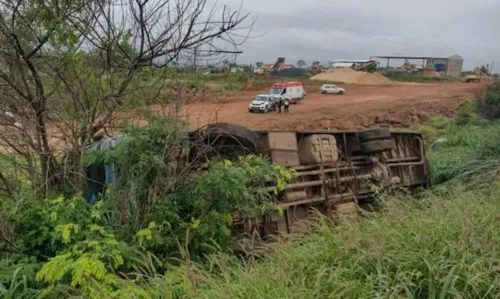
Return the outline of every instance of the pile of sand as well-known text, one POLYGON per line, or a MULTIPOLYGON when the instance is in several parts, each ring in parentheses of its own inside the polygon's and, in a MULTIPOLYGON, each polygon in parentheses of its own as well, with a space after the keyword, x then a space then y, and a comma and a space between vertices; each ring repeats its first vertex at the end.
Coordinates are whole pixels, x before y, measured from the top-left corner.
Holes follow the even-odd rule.
POLYGON ((338 68, 328 72, 322 73, 316 75, 311 78, 313 80, 319 80, 339 82, 350 84, 371 85, 376 85, 391 84, 392 81, 379 73, 369 73, 360 71, 356 71, 352 69, 348 68, 338 68))

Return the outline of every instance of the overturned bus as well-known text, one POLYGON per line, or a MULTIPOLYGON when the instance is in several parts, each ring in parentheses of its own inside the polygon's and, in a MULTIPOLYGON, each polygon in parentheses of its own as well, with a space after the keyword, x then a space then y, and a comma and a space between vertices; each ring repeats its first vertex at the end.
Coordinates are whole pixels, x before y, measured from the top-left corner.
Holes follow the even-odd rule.
MULTIPOLYGON (((193 157, 195 152, 203 148, 204 157, 223 156, 228 158, 249 153, 268 156, 272 162, 294 170, 296 174, 294 181, 287 185, 284 191, 273 197, 283 213, 274 213, 254 219, 245 219, 234 214, 232 232, 236 234, 257 232, 262 236, 268 235, 293 233, 300 223, 312 215, 313 211, 318 211, 328 216, 341 215, 355 216, 359 205, 373 201, 376 190, 396 187, 415 189, 428 186, 430 175, 425 153, 423 138, 420 134, 411 132, 391 132, 386 127, 361 131, 291 131, 273 130, 253 131, 239 125, 226 123, 215 123, 189 133, 190 144, 197 144, 188 150, 187 157, 193 157)), ((87 174, 88 182, 93 182, 94 186, 88 189, 89 200, 106 185, 113 181, 113 166, 89 169, 87 174)), ((99 150, 112 150, 123 137, 101 139, 90 147, 99 150)), ((270 186, 269 191, 275 189, 270 186)))

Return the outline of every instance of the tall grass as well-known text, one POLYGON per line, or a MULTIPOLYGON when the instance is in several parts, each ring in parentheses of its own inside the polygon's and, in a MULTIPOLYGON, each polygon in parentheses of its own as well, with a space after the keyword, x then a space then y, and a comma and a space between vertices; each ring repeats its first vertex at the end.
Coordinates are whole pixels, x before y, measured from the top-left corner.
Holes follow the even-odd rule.
MULTIPOLYGON (((37 298, 41 291, 39 291, 32 289, 28 286, 32 277, 34 277, 34 273, 30 273, 30 269, 23 269, 21 266, 12 272, 12 276, 7 277, 10 283, 2 284, 4 283, 0 282, 0 298, 11 299, 24 299, 37 298)), ((0 272, 0 279, 4 277, 2 277, 3 268, 0 272)), ((7 266, 2 262, 0 262, 3 266, 7 266)), ((5 273, 6 272, 11 269, 6 269, 5 273)))
POLYGON ((244 262, 233 256, 224 255, 212 256, 205 266, 186 264, 164 276, 156 276, 144 287, 151 293, 161 294, 162 298, 182 297, 189 298, 401 298, 496 298, 500 292, 500 220, 500 181, 495 181, 489 187, 473 190, 467 190, 458 185, 453 188, 443 188, 427 193, 418 200, 406 196, 386 200, 383 212, 370 214, 359 223, 334 227, 325 221, 317 225, 317 233, 290 243, 276 244, 275 252, 258 261, 244 262))
POLYGON ((496 173, 500 173, 500 121, 491 122, 483 120, 472 119, 466 124, 462 126, 456 125, 453 120, 441 117, 431 121, 429 126, 418 126, 414 128, 423 134, 428 144, 429 149, 428 158, 430 163, 432 179, 433 184, 438 184, 449 181, 459 181, 463 183, 473 185, 488 182, 494 177, 496 173))

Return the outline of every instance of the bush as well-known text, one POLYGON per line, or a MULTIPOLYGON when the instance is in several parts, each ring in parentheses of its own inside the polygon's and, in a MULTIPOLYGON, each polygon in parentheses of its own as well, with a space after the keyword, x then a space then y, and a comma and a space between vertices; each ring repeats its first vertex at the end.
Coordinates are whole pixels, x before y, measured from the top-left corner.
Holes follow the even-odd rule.
MULTIPOLYGON (((15 256, 16 267, 25 271, 32 270, 31 275, 21 279, 25 289, 34 286, 41 288, 48 287, 44 291, 45 295, 51 293, 61 284, 66 284, 79 289, 93 298, 99 298, 99 293, 94 289, 97 283, 104 289, 111 290, 116 289, 117 276, 113 274, 115 270, 123 271, 130 270, 125 261, 131 262, 132 254, 128 245, 115 239, 112 228, 101 226, 101 203, 91 208, 82 197, 65 198, 61 196, 55 199, 39 200, 25 199, 18 203, 5 204, 5 214, 10 223, 14 226, 14 232, 18 236, 10 245, 17 249, 25 255, 33 255, 36 259, 22 260, 15 256), (34 274, 37 270, 36 285, 34 274)), ((11 284, 17 284, 16 280, 20 277, 17 270, 12 273, 11 284)))
POLYGON ((187 130, 184 123, 175 120, 154 118, 149 127, 125 126, 123 131, 127 137, 112 152, 91 152, 88 156, 89 162, 100 161, 104 163, 114 163, 117 170, 116 182, 108 190, 104 199, 107 216, 108 225, 119 228, 120 238, 130 243, 135 243, 163 258, 178 257, 179 246, 188 250, 193 259, 201 259, 208 249, 207 244, 212 243, 224 251, 229 249, 230 227, 232 214, 238 212, 251 217, 262 215, 276 207, 270 199, 270 195, 260 190, 269 183, 284 188, 284 184, 291 179, 291 173, 279 166, 270 164, 267 159, 253 156, 242 157, 234 161, 224 160, 213 160, 208 163, 193 159, 188 161, 187 156, 183 155, 189 146, 187 130))
POLYGON ((478 114, 485 119, 492 120, 500 118, 500 81, 495 81, 493 84, 485 86, 481 91, 476 94, 475 107, 478 114))
POLYGON ((86 298, 151 298, 148 293, 132 283, 121 285, 125 278, 145 269, 138 259, 151 251, 159 262, 147 271, 176 269, 179 260, 188 258, 197 261, 203 261, 206 255, 213 252, 230 252, 232 215, 236 212, 248 217, 257 217, 277 209, 268 192, 263 189, 269 185, 276 186, 276 192, 281 191, 292 177, 292 173, 280 166, 270 164, 266 158, 251 156, 242 157, 231 161, 223 159, 194 163, 182 154, 188 143, 188 136, 185 124, 171 119, 157 118, 151 120, 150 126, 142 127, 126 125, 123 131, 127 137, 112 151, 93 151, 86 154, 87 163, 114 163, 117 171, 116 179, 96 205, 90 207, 80 195, 69 198, 62 196, 41 200, 27 196, 18 201, 11 199, 0 201, 0 219, 3 225, 0 235, 0 248, 8 248, 14 257, 0 252, 0 295, 15 296, 26 293, 38 293, 32 289, 43 290, 40 297, 57 298, 60 293, 64 297, 80 293, 86 298), (34 257, 26 260, 25 255, 34 257))

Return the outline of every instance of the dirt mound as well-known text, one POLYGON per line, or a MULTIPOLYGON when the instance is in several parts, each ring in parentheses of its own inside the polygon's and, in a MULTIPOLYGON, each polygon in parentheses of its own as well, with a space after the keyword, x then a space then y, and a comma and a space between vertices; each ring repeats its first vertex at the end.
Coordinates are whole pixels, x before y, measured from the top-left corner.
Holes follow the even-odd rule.
POLYGON ((391 84, 392 82, 391 80, 378 73, 369 73, 360 71, 356 71, 349 68, 339 68, 329 72, 317 74, 310 79, 315 80, 320 80, 340 82, 349 84, 372 85, 378 85, 391 84))

